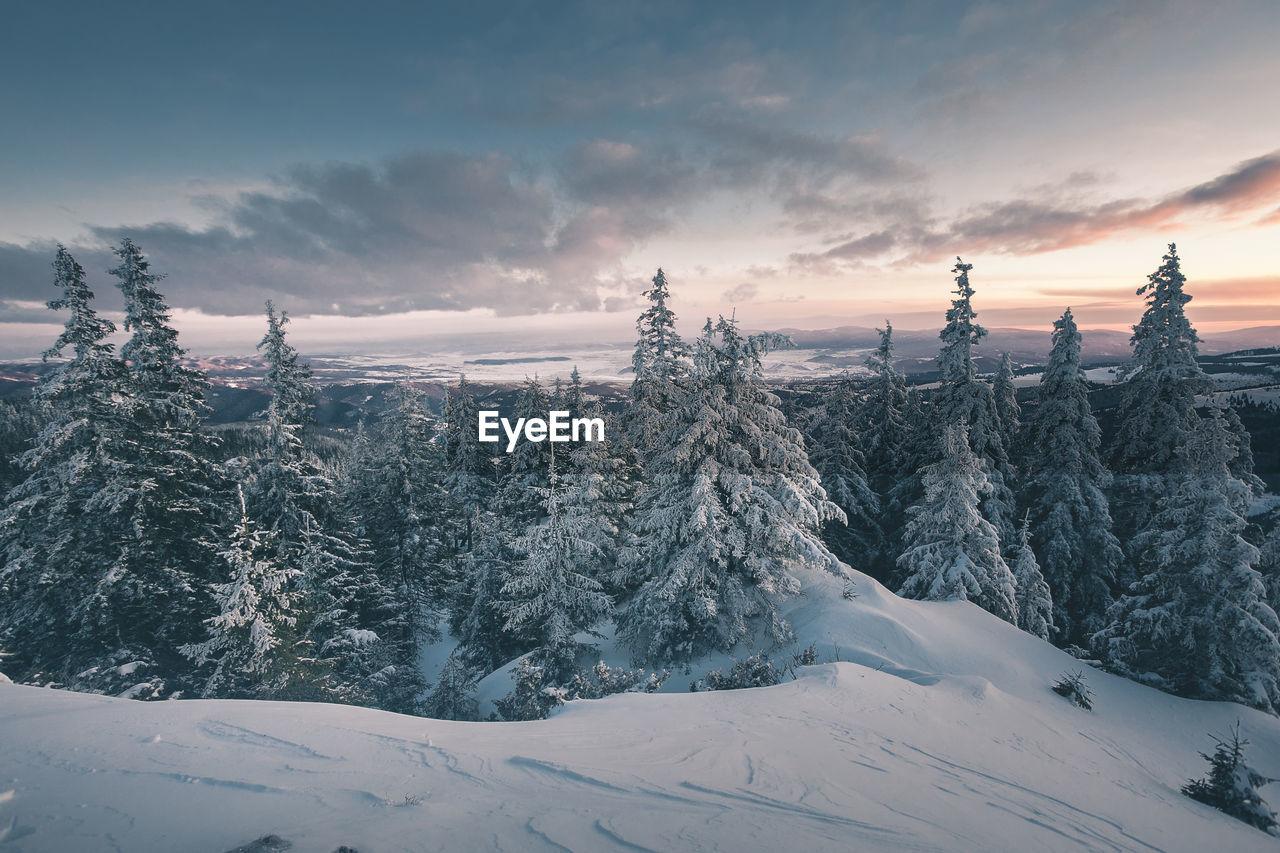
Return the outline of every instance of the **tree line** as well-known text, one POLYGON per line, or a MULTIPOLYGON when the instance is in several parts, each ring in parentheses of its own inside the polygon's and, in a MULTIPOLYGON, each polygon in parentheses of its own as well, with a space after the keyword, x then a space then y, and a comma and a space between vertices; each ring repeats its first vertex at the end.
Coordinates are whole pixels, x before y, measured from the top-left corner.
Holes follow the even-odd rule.
POLYGON ((645 673, 588 669, 600 632, 612 626, 639 666, 679 664, 711 651, 775 646, 793 639, 778 604, 801 589, 799 569, 818 568, 857 583, 850 566, 915 599, 967 599, 1019 627, 1134 678, 1180 694, 1280 709, 1276 533, 1259 550, 1246 538, 1246 505, 1262 488, 1252 469, 1248 435, 1233 410, 1203 403, 1211 386, 1199 366, 1175 247, 1141 290, 1148 306, 1134 333, 1134 368, 1124 383, 1116 439, 1104 448, 1080 361, 1080 334, 1069 309, 1054 325, 1053 348, 1031 407, 1021 411, 1007 355, 991 381, 977 373, 972 352, 987 333, 976 321, 969 265, 956 260, 954 298, 942 333, 937 387, 910 387, 895 365, 888 322, 864 378, 842 378, 812 405, 787 408, 764 380, 761 358, 785 338, 745 334, 733 318, 709 321, 693 343, 678 335, 666 275, 659 269, 638 319, 631 389, 623 407, 607 407, 586 392, 576 369, 567 383, 524 382, 514 415, 543 418, 551 409, 606 419, 608 442, 522 443, 499 457, 478 438, 476 394, 465 378, 448 390, 437 418, 410 382, 398 384, 391 409, 368 429, 361 423, 334 460, 317 455, 311 373, 287 339, 288 316, 268 302, 261 351, 269 400, 243 453, 231 456, 207 426, 209 381, 186 360, 155 274, 136 244, 125 238, 112 273, 124 298, 126 342, 116 351, 113 324, 96 313, 83 270, 63 246, 56 252, 54 309, 67 317, 28 408, 9 409, 4 448, 28 432, 0 518, 0 665, 16 681, 147 698, 194 696, 338 701, 451 718, 473 717, 475 680, 519 657, 525 683, 577 686, 578 696, 647 683, 645 673), (421 648, 449 637, 457 646, 434 685, 422 677, 421 648))

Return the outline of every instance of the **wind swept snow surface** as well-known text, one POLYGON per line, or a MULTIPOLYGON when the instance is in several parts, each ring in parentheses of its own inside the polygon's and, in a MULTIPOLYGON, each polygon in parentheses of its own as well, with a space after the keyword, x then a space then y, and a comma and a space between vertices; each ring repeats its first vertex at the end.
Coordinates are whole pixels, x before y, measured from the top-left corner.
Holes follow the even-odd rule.
MULTIPOLYGON (((0 849, 23 851, 226 851, 271 833, 292 842, 292 850, 330 852, 343 843, 361 851, 834 850, 1276 850, 1277 840, 1183 796, 1177 788, 1208 768, 1197 753, 1238 719, 1256 769, 1280 777, 1280 720, 1234 704, 1185 701, 1096 671, 967 603, 909 602, 860 577, 854 602, 841 598, 841 581, 815 573, 802 576, 808 592, 786 608, 803 646, 814 641, 825 658, 843 661, 797 670, 798 679, 769 688, 711 693, 626 694, 597 701, 571 703, 549 720, 529 723, 452 723, 333 705, 214 700, 145 703, 0 683, 0 849), (1060 673, 1081 669, 1095 693, 1093 713, 1075 707, 1048 689, 1060 673)), ((678 690, 703 672, 696 666, 691 676, 673 675, 668 687, 678 690)), ((1280 805, 1280 784, 1263 791, 1280 805)))

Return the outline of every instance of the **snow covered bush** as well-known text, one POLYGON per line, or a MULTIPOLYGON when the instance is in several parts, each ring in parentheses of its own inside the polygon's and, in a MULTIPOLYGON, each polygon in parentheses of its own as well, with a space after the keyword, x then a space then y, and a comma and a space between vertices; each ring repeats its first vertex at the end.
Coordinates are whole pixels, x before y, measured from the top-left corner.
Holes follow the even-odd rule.
POLYGON ((1188 781, 1181 789, 1182 793, 1268 833, 1278 836, 1276 815, 1261 796, 1257 789, 1272 780, 1260 774, 1245 762, 1244 748, 1249 742, 1241 738, 1238 722, 1230 732, 1229 738, 1214 738, 1216 745, 1213 756, 1200 753, 1212 767, 1207 778, 1188 781))
POLYGON ((620 666, 611 668, 605 662, 601 661, 589 670, 579 670, 564 688, 569 700, 586 699, 598 699, 610 695, 626 692, 655 693, 670 675, 668 670, 649 672, 642 668, 630 670, 620 666))
POLYGON ((427 716, 439 719, 473 721, 478 719, 478 702, 475 695, 477 685, 474 674, 455 650, 448 658, 433 689, 425 701, 423 710, 427 716))
POLYGON ((793 659, 795 666, 809 666, 819 664, 820 660, 816 645, 816 643, 811 643, 809 646, 794 654, 793 659))
POLYGON ((545 719, 551 710, 566 702, 566 691, 558 686, 544 684, 544 670, 524 657, 512 671, 515 677, 513 691, 494 703, 501 720, 506 721, 521 721, 545 719))
POLYGON ((726 674, 718 670, 709 670, 704 677, 692 683, 690 687, 692 693, 710 690, 727 690, 776 685, 781 681, 783 670, 779 668, 761 652, 742 660, 735 660, 726 674))
POLYGON ((1054 692, 1066 698, 1074 704, 1086 710, 1092 710, 1092 690, 1086 685, 1082 671, 1074 673, 1064 673, 1052 687, 1054 692))

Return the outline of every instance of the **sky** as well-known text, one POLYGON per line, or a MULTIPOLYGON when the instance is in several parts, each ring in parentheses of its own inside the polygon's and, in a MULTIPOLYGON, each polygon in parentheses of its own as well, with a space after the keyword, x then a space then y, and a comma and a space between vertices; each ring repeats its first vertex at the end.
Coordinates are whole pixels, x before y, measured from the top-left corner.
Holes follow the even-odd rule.
POLYGON ((85 266, 104 312, 120 306, 110 281, 111 247, 127 235, 151 258, 182 334, 208 352, 251 352, 266 298, 335 339, 369 343, 420 333, 521 335, 525 329, 627 338, 647 282, 660 265, 670 278, 674 307, 688 326, 733 310, 747 327, 941 326, 958 254, 971 264, 980 323, 1045 329, 1070 304, 1083 327, 1125 329, 1142 313, 1137 289, 1175 240, 1189 280, 1191 319, 1205 332, 1280 323, 1280 5, 1272 0, 1201 2, 716 2, 570 3, 469 1, 464 3, 9 3, 0 52, 0 356, 38 354, 61 321, 42 304, 54 295, 50 264, 59 241, 85 266))

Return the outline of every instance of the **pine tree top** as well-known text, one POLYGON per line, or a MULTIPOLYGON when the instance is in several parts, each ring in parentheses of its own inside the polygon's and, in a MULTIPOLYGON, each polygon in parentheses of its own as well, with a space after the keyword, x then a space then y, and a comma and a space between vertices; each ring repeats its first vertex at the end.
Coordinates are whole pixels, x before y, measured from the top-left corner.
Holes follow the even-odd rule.
POLYGON ((972 358, 972 350, 988 332, 975 322, 977 315, 972 306, 972 298, 975 292, 969 283, 969 273, 973 268, 973 264, 966 264, 958 257, 952 271, 956 276, 955 298, 946 314, 947 324, 939 335, 944 344, 937 360, 944 384, 957 384, 973 380, 976 375, 972 358))
POLYGON ((1159 268, 1148 276, 1147 282, 1137 290, 1137 294, 1146 296, 1147 307, 1139 323, 1135 325, 1132 339, 1135 361, 1144 372, 1153 373, 1171 372, 1182 378, 1198 375, 1200 371, 1197 361, 1199 337, 1186 315, 1185 307, 1193 298, 1184 291, 1186 279, 1181 270, 1175 244, 1171 242, 1159 268))

